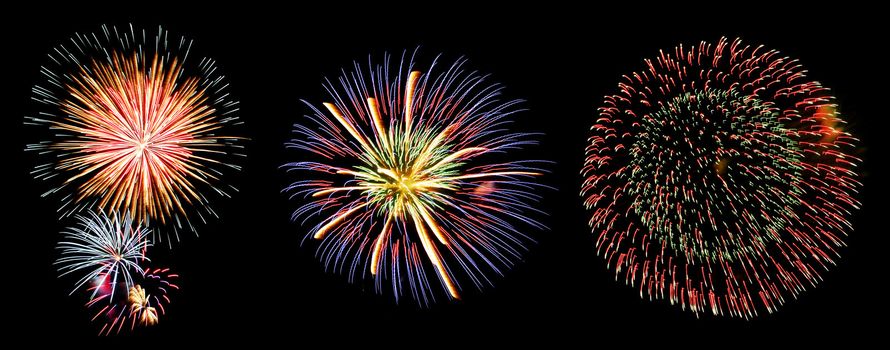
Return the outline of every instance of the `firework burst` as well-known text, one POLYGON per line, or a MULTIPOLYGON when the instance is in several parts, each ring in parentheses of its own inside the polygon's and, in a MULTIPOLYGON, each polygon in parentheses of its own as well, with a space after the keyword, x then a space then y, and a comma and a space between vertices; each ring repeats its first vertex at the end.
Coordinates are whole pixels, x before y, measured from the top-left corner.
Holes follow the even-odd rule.
POLYGON ((152 306, 150 302, 151 295, 147 295, 145 290, 140 285, 136 285, 129 290, 128 300, 131 311, 130 313, 133 318, 134 322, 138 321, 140 325, 144 325, 148 326, 156 324, 158 321, 158 314, 157 309, 152 306))
POLYGON ((845 235, 853 229, 849 219, 860 203, 854 198, 860 187, 855 170, 860 160, 853 156, 858 140, 845 130, 833 96, 818 82, 809 80, 799 62, 768 49, 745 45, 738 39, 730 41, 724 38, 715 44, 703 42, 693 47, 678 46, 671 52, 663 52, 654 60, 646 60, 646 69, 623 77, 618 94, 607 96, 591 129, 582 192, 585 205, 592 213, 591 224, 598 252, 621 280, 639 289, 641 297, 667 300, 697 314, 707 312, 751 319, 762 310, 769 312, 821 281, 823 272, 835 263, 845 235))
POLYGON ((180 288, 175 282, 180 277, 166 268, 160 269, 154 269, 146 268, 144 273, 135 284, 128 288, 111 288, 107 285, 97 285, 93 287, 99 291, 87 304, 88 308, 95 310, 93 321, 102 322, 102 327, 99 332, 100 335, 109 335, 113 333, 119 333, 127 325, 131 331, 138 327, 147 327, 157 325, 160 321, 160 317, 166 313, 166 308, 171 302, 170 293, 180 288))
POLYGON ((293 220, 318 218, 308 237, 320 240, 319 256, 329 267, 349 274, 351 280, 359 274, 374 276, 377 292, 382 290, 381 276, 388 278, 397 301, 405 286, 413 298, 424 304, 436 300, 430 284, 436 279, 450 298, 460 299, 459 277, 465 277, 478 288, 491 283, 484 273, 492 271, 499 275, 519 258, 528 239, 520 227, 540 229, 542 225, 527 216, 539 212, 529 206, 539 198, 533 191, 540 186, 527 180, 542 174, 535 161, 495 161, 522 147, 535 144, 526 134, 509 132, 507 126, 520 101, 501 101, 501 87, 487 82, 486 77, 465 71, 465 60, 461 59, 443 71, 437 71, 435 61, 425 72, 416 68, 412 58, 390 67, 388 55, 383 65, 370 66, 367 75, 357 62, 352 73, 343 73, 338 84, 327 82, 326 87, 332 101, 318 108, 306 102, 313 112, 305 125, 295 125, 295 137, 286 147, 307 151, 316 159, 285 164, 288 171, 300 171, 306 180, 297 181, 285 189, 294 198, 306 199, 306 203, 294 212, 293 220))
POLYGON ((206 58, 197 63, 188 59, 193 42, 181 37, 174 37, 160 27, 154 35, 132 29, 120 31, 115 27, 103 27, 101 32, 75 36, 67 43, 59 46, 49 55, 50 63, 40 69, 44 81, 33 88, 33 97, 40 109, 36 116, 26 118, 28 122, 48 128, 52 138, 26 147, 45 156, 46 162, 36 167, 34 177, 52 182, 52 189, 45 194, 58 193, 62 198, 61 214, 66 216, 86 208, 130 213, 137 222, 171 224, 177 229, 189 224, 189 218, 196 214, 203 221, 206 214, 214 215, 205 192, 226 196, 233 187, 220 185, 224 170, 240 168, 227 162, 241 149, 239 137, 224 136, 237 121, 238 103, 230 99, 224 77, 220 75, 214 61, 206 58))
MULTIPOLYGON (((140 262, 147 259, 144 252, 151 245, 147 240, 149 230, 134 223, 129 215, 122 216, 91 213, 87 215, 76 215, 79 224, 65 231, 63 239, 58 245, 62 255, 56 262, 61 275, 78 274, 82 275, 76 282, 71 294, 91 282, 99 286, 106 286, 111 289, 108 293, 113 293, 119 282, 123 284, 124 290, 128 290, 133 284, 133 274, 143 275, 144 271, 140 266, 140 262)), ((93 295, 100 293, 102 288, 95 288, 93 295)))

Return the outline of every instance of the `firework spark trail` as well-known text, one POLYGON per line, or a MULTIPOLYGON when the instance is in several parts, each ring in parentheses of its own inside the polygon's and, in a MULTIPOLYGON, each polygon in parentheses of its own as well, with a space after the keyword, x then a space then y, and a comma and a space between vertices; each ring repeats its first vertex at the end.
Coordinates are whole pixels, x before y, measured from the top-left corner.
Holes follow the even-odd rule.
POLYGON ((646 60, 647 69, 623 77, 618 94, 607 96, 591 130, 581 195, 592 214, 590 222, 598 250, 619 278, 638 289, 642 298, 665 299, 697 314, 704 312, 746 318, 755 317, 761 309, 770 312, 822 279, 821 273, 834 265, 845 234, 853 229, 849 219, 860 204, 855 198, 861 186, 854 169, 861 160, 852 155, 859 141, 846 131, 833 96, 820 83, 808 80, 799 62, 762 47, 753 47, 723 38, 716 44, 706 43, 662 53, 654 60, 646 60))
POLYGON ((99 291, 85 306, 95 311, 92 321, 103 322, 99 335, 109 335, 113 333, 120 333, 127 324, 132 332, 137 326, 146 327, 155 325, 160 321, 160 317, 166 313, 166 308, 171 302, 170 293, 180 288, 175 282, 180 277, 166 268, 146 268, 144 273, 135 285, 129 288, 120 288, 116 290, 107 285, 97 284, 93 288, 99 291))
POLYGON ((129 212, 137 222, 171 224, 175 230, 191 224, 189 218, 196 214, 203 222, 206 214, 215 215, 206 196, 207 191, 226 197, 233 187, 220 184, 225 170, 241 168, 229 163, 232 155, 240 155, 240 137, 224 136, 238 122, 238 103, 230 100, 226 83, 212 60, 206 58, 197 63, 187 60, 193 42, 172 36, 160 27, 153 37, 129 27, 129 31, 103 25, 101 33, 77 34, 67 43, 59 46, 49 56, 51 63, 40 69, 45 82, 33 87, 33 98, 42 110, 27 121, 52 131, 52 138, 26 147, 46 157, 47 162, 36 167, 33 173, 36 178, 52 181, 54 187, 44 195, 59 193, 62 197, 61 216, 67 216, 84 209, 129 212))
POLYGON ((87 215, 76 215, 79 224, 65 231, 62 241, 57 245, 62 256, 55 262, 62 276, 79 273, 83 275, 77 280, 71 294, 91 281, 101 284, 109 283, 112 290, 121 282, 127 290, 133 285, 133 273, 144 274, 139 262, 147 259, 144 254, 146 249, 151 245, 147 239, 149 230, 134 223, 129 215, 122 216, 91 213, 87 215))
POLYGON ((537 143, 528 139, 530 134, 508 132, 510 120, 519 109, 519 101, 501 101, 501 86, 488 83, 486 77, 464 71, 465 60, 461 59, 440 73, 434 62, 426 72, 415 69, 413 59, 402 59, 398 66, 392 66, 388 55, 383 65, 369 66, 369 76, 357 62, 352 72, 343 72, 338 85, 329 81, 325 86, 333 102, 324 103, 322 109, 304 101, 313 111, 306 123, 294 125, 296 137, 286 146, 308 152, 319 161, 309 160, 285 164, 288 171, 302 171, 303 178, 284 189, 295 198, 305 198, 306 202, 293 213, 293 220, 320 218, 307 237, 323 240, 319 248, 319 256, 329 266, 348 273, 351 281, 360 273, 374 276, 377 290, 382 291, 381 274, 391 280, 393 292, 398 300, 406 283, 412 297, 425 305, 435 299, 430 287, 430 267, 450 298, 459 299, 461 287, 457 277, 467 277, 477 288, 492 282, 484 275, 488 270, 500 275, 518 259, 530 238, 520 231, 524 228, 543 229, 542 225, 527 215, 541 213, 530 205, 540 198, 533 190, 543 187, 527 180, 542 174, 537 161, 490 162, 491 158, 503 157, 512 151, 537 143))

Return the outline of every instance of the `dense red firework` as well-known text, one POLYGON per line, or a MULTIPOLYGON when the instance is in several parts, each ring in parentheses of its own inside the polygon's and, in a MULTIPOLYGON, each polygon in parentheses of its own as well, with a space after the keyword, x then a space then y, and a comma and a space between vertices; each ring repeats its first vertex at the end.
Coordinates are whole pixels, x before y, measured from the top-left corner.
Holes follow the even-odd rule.
POLYGON ((846 129, 830 90, 807 78, 800 63, 775 51, 723 39, 715 44, 704 42, 692 47, 679 46, 646 62, 646 69, 622 77, 617 94, 607 96, 591 129, 581 196, 592 215, 590 222, 598 250, 618 278, 639 289, 641 297, 664 299, 692 311, 751 318, 763 310, 769 312, 822 280, 822 273, 834 264, 845 235, 854 228, 849 220, 859 204, 855 197, 861 186, 855 169, 860 160, 853 155, 858 141, 846 129))

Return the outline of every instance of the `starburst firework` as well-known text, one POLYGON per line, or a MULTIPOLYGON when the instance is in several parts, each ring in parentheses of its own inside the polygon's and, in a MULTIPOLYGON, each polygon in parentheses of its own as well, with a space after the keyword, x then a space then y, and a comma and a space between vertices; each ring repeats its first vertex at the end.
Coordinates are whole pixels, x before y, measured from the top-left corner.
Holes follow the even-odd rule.
POLYGON ((66 216, 84 209, 128 212, 139 222, 164 225, 172 223, 175 231, 196 214, 203 222, 205 214, 215 215, 206 196, 207 192, 227 196, 232 187, 220 184, 224 170, 240 168, 230 163, 233 154, 240 150, 239 137, 225 136, 238 121, 236 114, 238 103, 230 99, 224 77, 220 75, 214 61, 206 58, 195 64, 188 56, 193 43, 159 28, 154 36, 132 29, 122 31, 103 26, 100 33, 78 34, 51 52, 49 65, 40 68, 44 81, 33 88, 33 97, 40 109, 36 116, 28 117, 28 122, 47 128, 51 133, 50 139, 26 147, 45 156, 46 162, 36 167, 34 176, 51 182, 53 188, 45 194, 58 193, 62 198, 61 214, 66 216))
POLYGON ((663 52, 654 60, 646 60, 646 69, 623 77, 616 95, 607 96, 591 129, 582 192, 586 207, 593 213, 590 221, 598 250, 619 278, 639 289, 640 296, 666 300, 695 312, 749 318, 761 311, 773 312, 790 297, 795 298, 822 279, 822 273, 835 263, 845 235, 853 229, 850 218, 860 203, 854 198, 861 187, 855 169, 860 160, 853 155, 858 140, 845 130, 833 95, 818 82, 809 80, 799 62, 768 49, 745 45, 738 39, 731 42, 724 38, 715 44, 704 42, 692 47, 677 46, 673 52, 663 52))
POLYGON ((149 230, 134 223, 129 215, 122 216, 91 213, 87 215, 76 215, 79 224, 65 231, 63 239, 58 245, 62 256, 55 262, 62 276, 81 273, 71 293, 91 282, 101 285, 109 284, 113 290, 121 282, 127 291, 133 284, 133 273, 141 275, 144 271, 140 266, 140 262, 147 259, 144 254, 150 244, 147 240, 149 230))
MULTIPOLYGON (((499 161, 522 147, 535 144, 526 134, 509 132, 507 126, 520 101, 502 101, 500 85, 488 83, 486 77, 465 71, 465 60, 461 59, 443 71, 437 71, 434 63, 425 71, 416 69, 412 59, 390 67, 388 55, 383 65, 371 66, 368 76, 357 63, 355 70, 340 77, 338 86, 329 81, 325 86, 333 100, 320 109, 307 102, 312 111, 307 123, 295 125, 296 137, 286 146, 310 152, 315 159, 286 164, 287 170, 300 171, 305 178, 285 188, 295 198, 306 198, 307 202, 295 212, 293 218, 319 219, 307 237, 323 240, 318 252, 325 263, 352 276, 360 274, 388 277, 397 300, 406 283, 414 299, 426 304, 435 299, 430 287, 430 267, 449 297, 459 299, 461 289, 457 276, 462 274, 478 287, 491 283, 484 273, 490 271, 500 274, 519 257, 529 239, 521 230, 543 227, 528 214, 539 212, 528 205, 540 197, 533 191, 540 186, 527 180, 542 174, 535 161, 499 161)), ((375 278, 377 290, 381 291, 381 278, 375 278)))

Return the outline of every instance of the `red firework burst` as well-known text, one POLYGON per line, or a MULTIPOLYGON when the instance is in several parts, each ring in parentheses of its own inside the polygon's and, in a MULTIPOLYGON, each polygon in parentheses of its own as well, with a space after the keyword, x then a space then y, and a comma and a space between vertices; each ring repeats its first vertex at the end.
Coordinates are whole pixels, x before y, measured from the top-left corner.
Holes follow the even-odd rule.
POLYGON ((750 318, 765 309, 768 313, 822 279, 821 273, 833 265, 846 233, 852 230, 850 218, 860 204, 854 197, 861 186, 854 171, 860 160, 852 155, 858 141, 844 127, 833 95, 818 82, 809 80, 799 62, 762 47, 743 45, 739 39, 729 42, 725 38, 714 44, 704 42, 692 47, 677 46, 672 52, 663 52, 654 60, 646 60, 646 69, 623 77, 616 95, 606 96, 589 140, 582 195, 592 215, 590 224, 596 237, 597 250, 620 279, 639 289, 640 296, 667 300, 691 311, 750 318))

